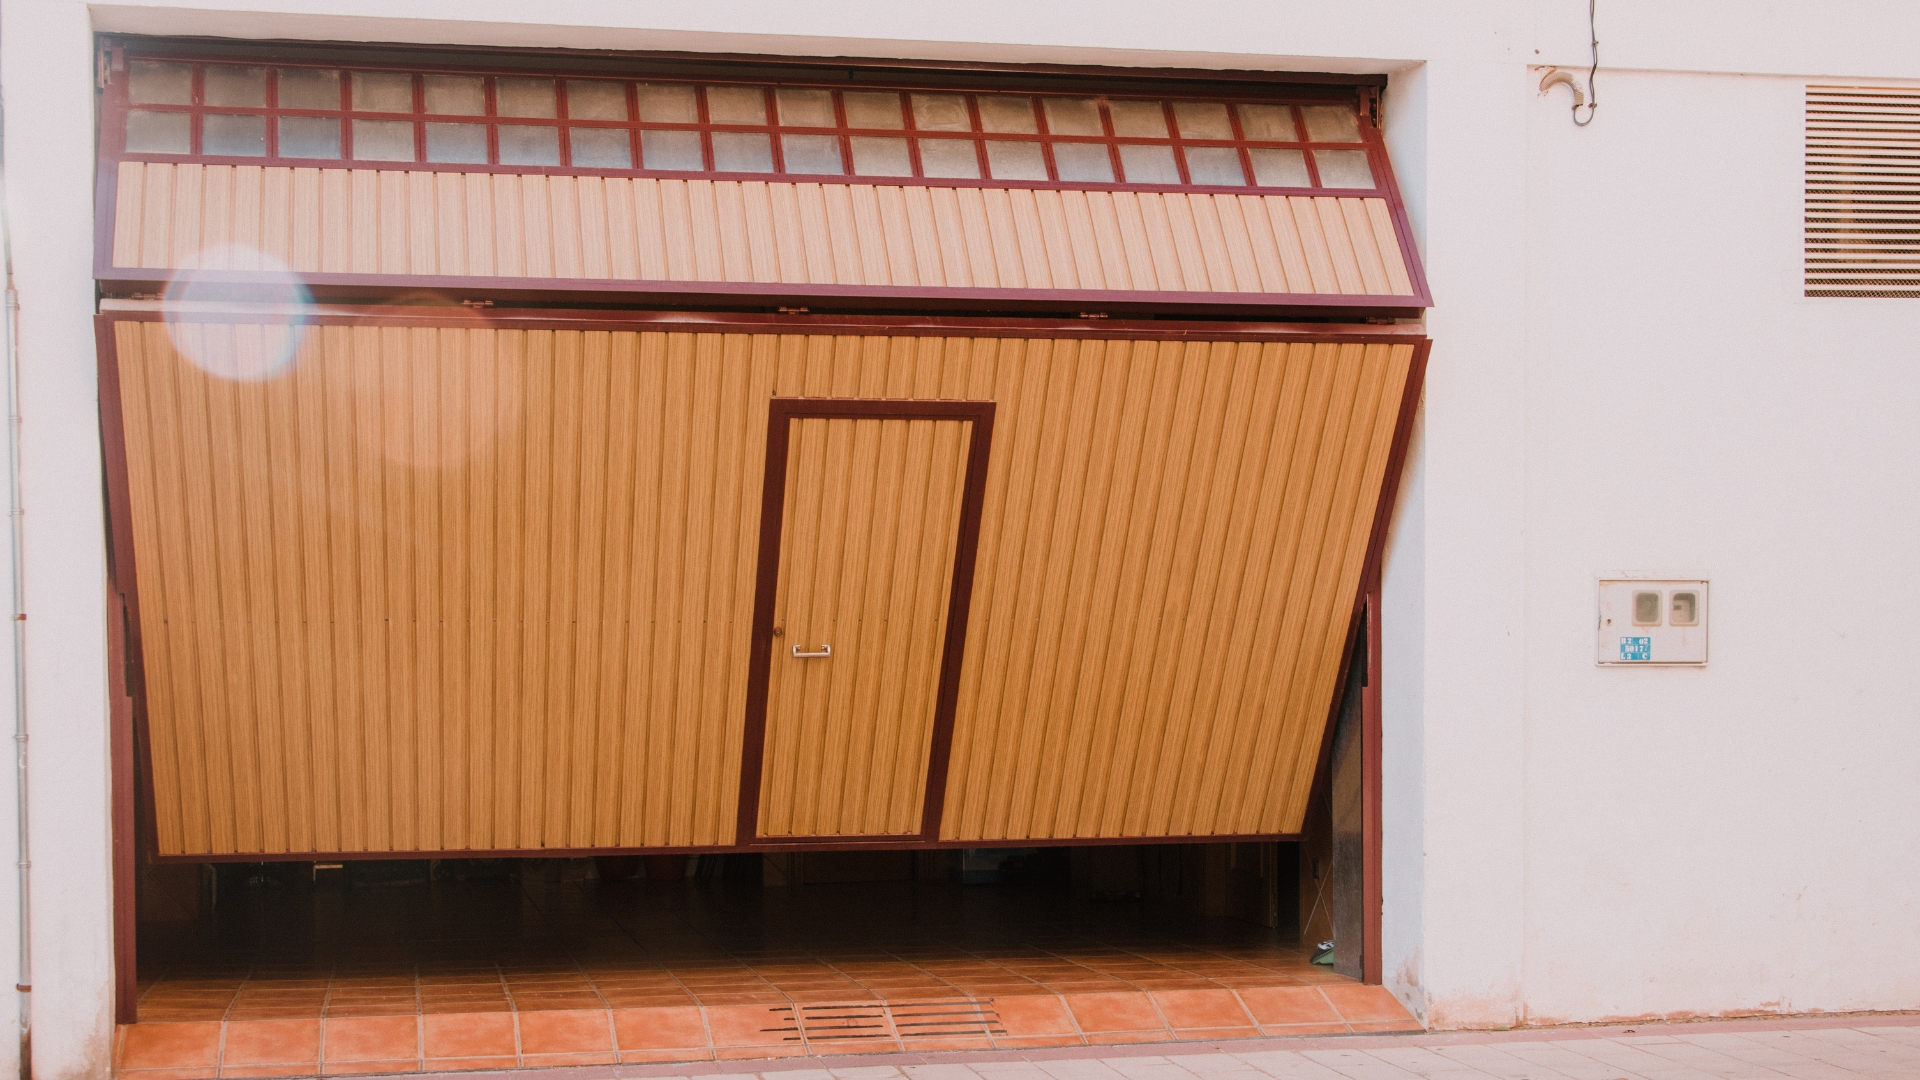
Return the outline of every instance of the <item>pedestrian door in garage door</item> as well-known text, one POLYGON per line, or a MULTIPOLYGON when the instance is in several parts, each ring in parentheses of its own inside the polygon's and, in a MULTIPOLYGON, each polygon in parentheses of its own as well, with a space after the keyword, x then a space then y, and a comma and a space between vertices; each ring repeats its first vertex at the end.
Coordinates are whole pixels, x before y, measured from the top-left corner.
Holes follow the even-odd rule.
POLYGON ((739 836, 767 840, 929 838, 936 833, 979 519, 993 406, 991 402, 779 398, 770 402, 767 466, 755 624, 739 836))

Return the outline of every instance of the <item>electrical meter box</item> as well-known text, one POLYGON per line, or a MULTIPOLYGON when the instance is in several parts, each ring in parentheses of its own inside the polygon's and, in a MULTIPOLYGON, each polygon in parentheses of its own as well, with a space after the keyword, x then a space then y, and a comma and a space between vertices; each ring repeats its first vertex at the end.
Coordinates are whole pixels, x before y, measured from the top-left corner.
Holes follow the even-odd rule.
POLYGON ((1708 584, 1705 580, 1603 579, 1599 583, 1597 662, 1602 665, 1704 665, 1707 661, 1708 584))

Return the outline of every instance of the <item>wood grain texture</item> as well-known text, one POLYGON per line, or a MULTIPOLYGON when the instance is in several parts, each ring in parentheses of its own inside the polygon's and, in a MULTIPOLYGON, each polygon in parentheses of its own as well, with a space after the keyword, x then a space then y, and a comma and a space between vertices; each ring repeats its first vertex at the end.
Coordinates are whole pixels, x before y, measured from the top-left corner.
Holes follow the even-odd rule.
POLYGON ((766 744, 758 832, 765 837, 902 835, 919 834, 967 455, 965 420, 803 419, 792 421, 774 619, 782 631, 775 642, 768 677, 766 744), (816 651, 831 646, 828 657, 800 658, 792 650, 816 651))
POLYGON ((124 162, 119 165, 112 247, 114 267, 256 270, 263 251, 297 271, 358 274, 1023 289, 1411 296, 1412 287, 1387 203, 1379 198, 1012 189, 558 176, 124 162))
MULTIPOLYGON (((997 402, 941 831, 944 840, 1279 833, 1300 827, 1413 346, 474 329, 130 322, 115 327, 147 693, 156 829, 161 854, 480 850, 725 845, 734 841, 768 409, 772 396, 971 399, 997 402)), ((790 783, 793 830, 913 831, 925 761, 918 722, 879 717, 933 694, 967 424, 823 422, 824 442, 792 457, 793 481, 821 511, 791 516, 793 551, 839 543, 838 558, 806 562, 837 620, 855 612, 860 629, 835 647, 893 655, 896 625, 910 622, 901 659, 796 684, 800 701, 821 698, 819 738, 770 739, 768 785, 790 783)))

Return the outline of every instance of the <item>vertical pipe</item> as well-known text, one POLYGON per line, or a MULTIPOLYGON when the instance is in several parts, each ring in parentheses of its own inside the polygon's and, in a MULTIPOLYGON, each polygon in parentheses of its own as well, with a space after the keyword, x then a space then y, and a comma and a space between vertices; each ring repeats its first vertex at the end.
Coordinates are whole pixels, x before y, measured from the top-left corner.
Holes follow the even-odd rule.
POLYGON ((14 737, 16 754, 17 885, 18 891, 18 973, 16 987, 19 1005, 20 1062, 22 1077, 30 1077, 31 983, 28 810, 28 758, 23 545, 24 535, 20 459, 22 421, 19 406, 17 353, 19 305, 11 253, 10 217, 7 205, 4 158, 4 99, 0 96, 0 256, 4 261, 4 342, 0 344, 0 353, 4 353, 4 376, 8 422, 7 441, 8 517, 10 530, 11 626, 12 634, 14 737))

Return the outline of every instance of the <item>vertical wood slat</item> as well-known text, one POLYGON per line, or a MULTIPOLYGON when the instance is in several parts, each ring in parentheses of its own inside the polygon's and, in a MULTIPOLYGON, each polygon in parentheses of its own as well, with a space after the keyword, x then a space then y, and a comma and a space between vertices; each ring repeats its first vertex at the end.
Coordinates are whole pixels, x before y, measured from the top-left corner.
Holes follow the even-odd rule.
POLYGON ((115 267, 254 270, 255 248, 299 270, 330 273, 952 287, 1406 296, 1413 291, 1401 245, 1385 199, 1074 191, 406 172, 402 170, 266 168, 123 162, 118 174, 111 258, 115 267))
MULTIPOLYGON (((1238 834, 1297 829, 1382 479, 1412 346, 879 338, 354 327, 287 328, 124 322, 117 330, 161 852, 175 854, 708 845, 732 842, 767 399, 776 395, 972 397, 998 401, 943 824, 945 839, 1238 834), (297 347, 297 362, 263 382, 229 382, 185 358, 270 366, 297 347)), ((837 468, 872 478, 838 513, 870 521, 831 601, 869 621, 944 627, 944 592, 904 589, 929 562, 948 567, 964 442, 936 434, 846 441, 837 468)), ((813 744, 835 748, 818 763, 768 744, 820 826, 909 833, 918 825, 922 733, 853 723, 931 697, 938 662, 894 664, 818 688, 848 720, 813 744)))

